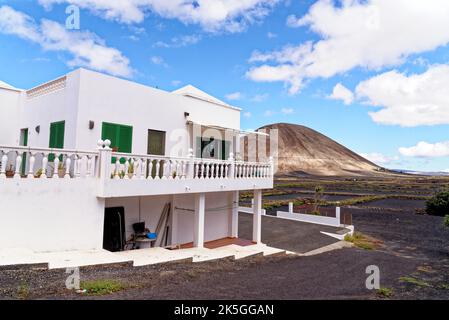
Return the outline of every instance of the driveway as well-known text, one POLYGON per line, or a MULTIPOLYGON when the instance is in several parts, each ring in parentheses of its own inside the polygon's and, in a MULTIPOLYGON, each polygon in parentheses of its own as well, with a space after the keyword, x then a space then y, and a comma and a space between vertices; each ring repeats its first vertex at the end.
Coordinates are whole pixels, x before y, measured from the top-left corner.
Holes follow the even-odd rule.
MULTIPOLYGON (((338 228, 307 223, 278 218, 271 216, 262 216, 262 242, 270 246, 299 253, 305 253, 337 242, 338 240, 326 235, 322 234, 321 231, 335 233, 343 228, 338 228)), ((239 213, 239 238, 252 239, 252 214, 243 213, 239 213)))

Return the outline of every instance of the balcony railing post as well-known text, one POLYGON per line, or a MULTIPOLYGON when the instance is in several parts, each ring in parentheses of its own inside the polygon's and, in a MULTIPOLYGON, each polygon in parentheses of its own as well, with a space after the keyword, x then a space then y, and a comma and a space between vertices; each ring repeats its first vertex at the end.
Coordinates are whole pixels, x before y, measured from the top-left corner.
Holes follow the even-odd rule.
POLYGON ((187 179, 193 179, 195 174, 194 172, 195 168, 194 159, 193 149, 191 148, 189 148, 189 153, 188 155, 189 159, 187 173, 187 179))
POLYGON ((102 185, 103 186, 105 182, 109 179, 111 179, 111 159, 112 149, 110 148, 111 142, 110 140, 104 140, 106 141, 99 140, 97 146, 98 144, 99 156, 99 175, 100 185, 102 185))
POLYGON ((228 160, 230 164, 227 178, 228 177, 232 179, 234 178, 235 172, 235 163, 234 154, 232 152, 229 154, 229 158, 228 160))

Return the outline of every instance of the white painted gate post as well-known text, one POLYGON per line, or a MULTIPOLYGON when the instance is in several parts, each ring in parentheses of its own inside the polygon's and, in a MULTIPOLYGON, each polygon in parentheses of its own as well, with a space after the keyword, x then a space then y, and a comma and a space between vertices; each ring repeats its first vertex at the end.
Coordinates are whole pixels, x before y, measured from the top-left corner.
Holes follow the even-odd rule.
POLYGON ((199 194, 195 194, 195 198, 194 229, 194 247, 201 248, 205 247, 204 246, 204 231, 205 223, 204 225, 205 217, 205 195, 206 194, 203 193, 199 194))
POLYGON ((341 215, 340 211, 340 207, 337 206, 336 209, 336 220, 338 225, 339 225, 341 220, 340 219, 340 215, 341 215))
POLYGON ((288 205, 289 209, 289 213, 292 214, 293 212, 293 202, 289 202, 288 205))
POLYGON ((254 195, 253 216, 253 242, 260 243, 261 243, 261 226, 262 218, 261 214, 262 198, 262 190, 254 190, 254 195))

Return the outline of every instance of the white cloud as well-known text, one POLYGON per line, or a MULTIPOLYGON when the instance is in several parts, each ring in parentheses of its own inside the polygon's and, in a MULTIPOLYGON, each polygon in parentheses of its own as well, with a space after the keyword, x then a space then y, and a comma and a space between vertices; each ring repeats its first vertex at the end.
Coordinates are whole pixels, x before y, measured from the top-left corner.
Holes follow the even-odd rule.
POLYGON ((193 45, 199 42, 202 38, 200 35, 193 34, 191 35, 185 35, 171 38, 169 42, 159 41, 154 44, 154 47, 169 48, 178 48, 193 45))
POLYGON ((162 57, 158 56, 152 56, 150 59, 153 64, 162 66, 164 67, 168 67, 168 65, 162 57))
POLYGON ((113 75, 128 77, 132 75, 132 70, 129 65, 129 60, 119 50, 106 46, 104 41, 96 35, 87 31, 73 31, 69 32, 65 27, 58 23, 50 20, 43 19, 39 25, 29 16, 8 6, 2 6, 0 9, 0 33, 14 35, 26 40, 39 44, 44 50, 51 51, 59 51, 71 53, 73 59, 67 62, 70 67, 81 66, 109 73, 113 75))
POLYGON ((380 153, 379 153, 373 152, 375 153, 361 153, 360 155, 365 158, 374 163, 380 165, 386 165, 390 164, 395 161, 399 160, 399 157, 396 156, 394 157, 387 156, 380 153))
POLYGON ((352 91, 351 91, 340 83, 338 83, 334 88, 332 93, 329 97, 330 99, 337 100, 341 100, 343 101, 345 105, 349 105, 353 102, 354 98, 354 95, 352 91))
POLYGON ((279 0, 166 0, 123 0, 119 1, 103 0, 39 0, 39 3, 49 9, 54 4, 67 3, 74 4, 107 19, 129 24, 143 22, 145 15, 149 12, 155 13, 164 18, 173 19, 177 19, 183 23, 188 24, 199 24, 205 31, 214 32, 224 30, 230 32, 239 32, 244 30, 248 25, 253 23, 262 19, 270 13, 271 9, 279 0))
POLYGON ((268 94, 258 94, 254 95, 251 99, 251 101, 258 102, 262 102, 266 100, 269 96, 268 94))
POLYGON ((273 82, 280 81, 289 86, 289 92, 293 94, 298 92, 304 84, 305 80, 319 77, 328 78, 348 71, 358 67, 376 70, 389 66, 398 65, 404 62, 409 55, 433 50, 449 43, 449 1, 445 0, 365 0, 345 0, 338 3, 328 0, 319 0, 311 7, 306 15, 300 18, 289 17, 287 25, 295 27, 309 27, 312 31, 320 36, 321 40, 314 42, 310 41, 296 45, 289 45, 278 51, 265 53, 255 52, 249 61, 262 64, 252 67, 247 73, 247 77, 255 81, 273 82))
POLYGON ((179 80, 172 80, 171 83, 172 86, 177 87, 183 82, 179 80))
POLYGON ((244 117, 249 118, 253 115, 252 114, 251 112, 244 112, 243 115, 244 117))
POLYGON ((236 92, 228 94, 225 96, 227 100, 235 101, 236 100, 240 100, 243 96, 241 92, 236 92))
POLYGON ((274 115, 276 113, 270 110, 266 110, 264 113, 265 118, 266 117, 270 117, 274 115))
POLYGON ((277 38, 277 34, 271 32, 267 32, 267 38, 271 39, 276 38, 277 38))
POLYGON ((436 65, 430 67, 426 72, 419 74, 406 75, 397 71, 392 71, 384 73, 362 82, 357 86, 356 91, 357 98, 370 105, 381 107, 380 111, 370 112, 370 115, 375 122, 390 125, 400 125, 406 127, 410 127, 424 125, 430 125, 449 124, 449 65, 436 65))
POLYGON ((411 147, 403 147, 399 148, 399 151, 403 156, 412 157, 433 158, 438 157, 449 157, 449 141, 434 143, 434 144, 422 141, 416 145, 411 147))
POLYGON ((292 108, 282 108, 281 111, 282 114, 286 115, 290 115, 294 113, 294 109, 292 108))

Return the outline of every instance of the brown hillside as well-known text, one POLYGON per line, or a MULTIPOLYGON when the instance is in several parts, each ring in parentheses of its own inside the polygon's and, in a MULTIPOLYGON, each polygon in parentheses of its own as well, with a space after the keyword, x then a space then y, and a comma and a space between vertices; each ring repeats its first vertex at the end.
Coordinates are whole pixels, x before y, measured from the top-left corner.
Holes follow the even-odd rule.
MULTIPOLYGON (((347 176, 372 175, 380 174, 380 167, 350 150, 342 145, 322 134, 312 129, 299 125, 281 123, 263 126, 257 130, 265 129, 268 134, 273 128, 278 130, 279 143, 278 148, 278 174, 295 173, 304 173, 314 175, 347 176)), ((245 141, 245 150, 247 150, 247 144, 245 141)))

